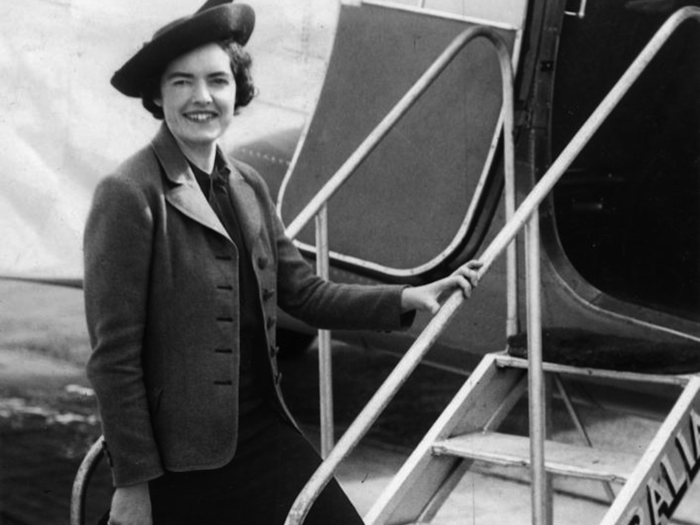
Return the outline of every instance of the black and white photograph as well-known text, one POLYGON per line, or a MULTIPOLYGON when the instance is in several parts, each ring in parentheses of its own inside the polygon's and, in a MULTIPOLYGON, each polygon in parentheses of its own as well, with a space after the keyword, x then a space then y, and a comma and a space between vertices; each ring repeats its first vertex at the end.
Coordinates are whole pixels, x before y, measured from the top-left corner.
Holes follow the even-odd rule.
POLYGON ((700 3, 696 0, 247 0, 0 0, 0 91, 5 104, 0 130, 4 145, 0 158, 0 525, 666 525, 700 525, 700 3))

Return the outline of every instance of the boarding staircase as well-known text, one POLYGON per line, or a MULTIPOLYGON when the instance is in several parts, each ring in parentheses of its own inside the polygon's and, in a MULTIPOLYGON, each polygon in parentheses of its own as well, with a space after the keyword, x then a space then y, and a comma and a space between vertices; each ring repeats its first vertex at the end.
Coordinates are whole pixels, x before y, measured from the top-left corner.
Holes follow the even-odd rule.
MULTIPOLYGON (((700 470, 700 389, 700 376, 630 374, 552 364, 544 364, 545 372, 556 377, 612 378, 616 381, 630 381, 679 387, 684 390, 643 456, 616 451, 609 451, 545 440, 543 434, 534 434, 534 438, 498 432, 498 427, 527 389, 528 361, 501 353, 486 356, 413 452, 365 518, 367 525, 429 523, 461 478, 476 461, 511 467, 535 468, 534 460, 543 459, 543 473, 599 481, 605 484, 613 501, 601 524, 666 523, 700 470), (543 446, 543 453, 533 459, 533 446, 543 446), (615 492, 610 484, 622 486, 615 492)), ((533 523, 552 523, 549 487, 545 486, 533 501, 533 509, 540 507, 540 514, 533 516, 533 523)))
MULTIPOLYGON (((508 261, 508 336, 516 336, 517 328, 517 270, 516 235, 525 230, 527 293, 527 360, 502 351, 485 356, 382 494, 364 520, 368 525, 429 523, 465 473, 477 461, 530 468, 532 493, 532 524, 552 524, 550 474, 603 481, 612 502, 600 525, 639 525, 667 523, 700 470, 700 374, 658 375, 597 369, 543 362, 540 292, 540 249, 538 206, 676 28, 689 18, 700 22, 700 8, 683 8, 668 19, 517 209, 515 205, 513 127, 513 68, 507 47, 496 32, 485 26, 473 26, 461 33, 351 157, 289 226, 286 233, 293 238, 315 217, 319 232, 318 257, 328 265, 328 251, 323 216, 327 202, 353 173, 355 169, 457 55, 477 37, 491 41, 499 57, 503 79, 503 125, 505 192, 507 223, 482 254, 482 275, 504 251, 508 261), (559 443, 547 439, 545 384, 549 375, 557 383, 563 376, 666 385, 682 391, 654 438, 642 456, 559 443), (526 391, 529 399, 530 429, 528 437, 497 432, 500 425, 526 391), (619 490, 610 489, 611 484, 621 485, 619 490)), ((299 525, 342 461, 346 459, 454 317, 465 298, 458 291, 449 297, 327 457, 296 499, 285 525, 299 525)), ((87 455, 75 481, 71 525, 84 525, 83 509, 87 483, 103 452, 99 440, 87 455)))
MULTIPOLYGON (((504 163, 507 223, 481 256, 484 274, 498 255, 507 250, 508 266, 508 336, 513 336, 517 330, 517 257, 514 239, 525 228, 527 295, 527 359, 510 356, 507 351, 486 356, 431 428, 363 520, 369 525, 429 523, 462 477, 476 461, 530 468, 532 491, 532 524, 552 524, 550 474, 602 481, 612 502, 600 525, 637 525, 667 523, 700 470, 700 374, 663 375, 625 372, 543 363, 540 291, 538 206, 676 28, 689 18, 700 22, 700 8, 683 8, 668 19, 516 210, 513 182, 512 70, 504 43, 491 30, 481 27, 467 29, 395 108, 398 115, 442 67, 475 37, 486 37, 498 51, 503 77, 503 107, 504 163), (579 447, 546 439, 546 374, 561 386, 561 377, 579 377, 672 386, 682 391, 643 456, 595 449, 589 445, 579 447), (530 436, 508 435, 496 430, 526 391, 529 395, 530 436), (622 485, 616 492, 610 484, 622 485)), ((450 297, 327 457, 296 500, 285 525, 302 524, 306 513, 341 461, 346 458, 448 324, 463 300, 459 292, 450 297)), ((345 174, 330 182, 289 227, 293 236, 319 211, 342 184, 345 174)), ((391 114, 378 126, 389 130, 394 122, 391 114)), ((353 165, 347 165, 347 176, 353 171, 353 165)), ((572 407, 572 417, 580 424, 572 407)))

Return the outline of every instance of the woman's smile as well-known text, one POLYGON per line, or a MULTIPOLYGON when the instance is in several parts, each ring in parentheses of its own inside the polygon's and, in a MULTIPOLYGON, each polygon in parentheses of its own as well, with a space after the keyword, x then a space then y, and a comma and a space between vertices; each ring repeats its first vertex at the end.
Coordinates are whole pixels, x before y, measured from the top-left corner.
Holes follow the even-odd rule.
POLYGON ((218 116, 217 113, 211 112, 206 112, 199 111, 195 112, 189 112, 184 114, 185 117, 190 120, 197 123, 209 122, 210 121, 218 116))

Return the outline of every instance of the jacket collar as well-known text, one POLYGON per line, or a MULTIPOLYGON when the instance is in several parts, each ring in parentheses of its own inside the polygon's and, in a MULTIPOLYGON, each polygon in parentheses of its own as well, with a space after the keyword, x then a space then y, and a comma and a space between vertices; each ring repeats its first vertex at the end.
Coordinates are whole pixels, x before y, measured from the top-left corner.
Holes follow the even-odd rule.
MULTIPOLYGON (((232 242, 228 234, 200 189, 185 157, 168 127, 164 123, 152 142, 152 147, 167 177, 173 184, 165 193, 166 200, 177 209, 194 220, 224 236, 232 242)), ((229 172, 229 181, 230 193, 241 224, 241 229, 246 243, 251 252, 259 235, 261 220, 259 205, 252 187, 248 184, 240 172, 231 163, 227 157, 217 145, 217 154, 224 162, 229 172)))

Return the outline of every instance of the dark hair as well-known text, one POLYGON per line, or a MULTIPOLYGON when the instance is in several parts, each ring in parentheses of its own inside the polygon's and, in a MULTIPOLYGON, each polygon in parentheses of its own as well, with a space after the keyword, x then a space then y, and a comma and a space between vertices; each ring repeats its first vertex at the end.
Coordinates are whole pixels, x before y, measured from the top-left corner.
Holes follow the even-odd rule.
MULTIPOLYGON (((249 53, 238 43, 231 39, 215 42, 229 55, 231 68, 236 84, 236 98, 234 108, 234 112, 250 103, 255 96, 256 92, 251 73, 252 59, 249 53)), ((147 79, 144 83, 141 92, 142 105, 157 119, 162 120, 164 116, 163 109, 155 103, 155 99, 160 97, 160 83, 163 69, 157 74, 147 79)))

